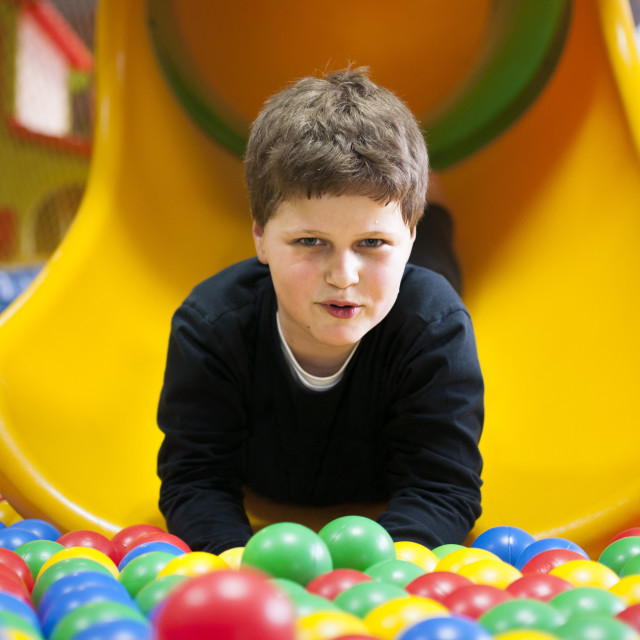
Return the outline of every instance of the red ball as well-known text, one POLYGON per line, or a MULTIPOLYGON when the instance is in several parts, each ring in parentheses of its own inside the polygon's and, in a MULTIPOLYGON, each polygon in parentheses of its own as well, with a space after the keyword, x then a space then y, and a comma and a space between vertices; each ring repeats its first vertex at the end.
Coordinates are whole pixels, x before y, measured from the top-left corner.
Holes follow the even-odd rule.
POLYGON ((109 539, 101 533, 89 530, 74 530, 65 534, 58 538, 57 542, 66 548, 80 547, 91 548, 98 550, 108 556, 113 562, 117 564, 119 551, 113 541, 109 539))
POLYGON ((147 524, 135 524, 124 528, 112 537, 112 542, 116 549, 118 556, 117 565, 125 554, 123 552, 130 542, 144 533, 163 531, 162 529, 156 526, 147 524))
POLYGON ((165 602, 154 621, 156 629, 155 640, 208 640, 212 638, 219 640, 294 640, 296 636, 295 611, 290 599, 264 576, 252 570, 220 570, 186 580, 176 588, 165 602))
POLYGON ((463 615, 476 620, 487 611, 495 606, 513 598, 510 594, 504 590, 491 585, 475 584, 471 584, 457 589, 451 593, 444 599, 442 603, 452 613, 463 615))
POLYGON ((309 582, 306 588, 309 592, 323 597, 329 600, 333 600, 343 591, 359 583, 364 582, 371 581, 372 578, 359 570, 347 568, 340 568, 321 574, 309 582))
POLYGON ((556 567, 573 560, 585 560, 584 555, 569 549, 554 549, 556 548, 543 551, 533 557, 522 567, 522 574, 546 574, 556 567))
POLYGON ((634 527, 623 531, 619 533, 613 538, 611 540, 606 546, 608 546, 614 542, 622 538, 627 537, 636 536, 640 536, 640 527, 634 527))
POLYGON ((556 595, 573 587, 572 583, 557 576, 546 574, 528 574, 510 584, 506 587, 506 591, 514 598, 530 598, 546 602, 556 595))
POLYGON ((640 633, 640 602, 635 604, 631 605, 616 615, 616 618, 620 620, 633 628, 640 633))
POLYGON ((15 576, 11 577, 4 575, 0 575, 0 592, 5 592, 16 596, 26 603, 32 606, 32 602, 27 588, 21 580, 15 576))
POLYGON ((442 604, 446 597, 457 589, 464 586, 473 585, 472 581, 464 576, 452 572, 444 571, 435 571, 417 577, 406 586, 405 590, 412 595, 433 599, 442 604))
POLYGON ((147 532, 140 535, 130 541, 124 549, 124 555, 139 545, 144 543, 161 541, 171 544, 180 549, 186 553, 190 553, 191 551, 190 547, 179 537, 163 531, 159 531, 157 532, 147 532))
POLYGON ((16 575, 26 587, 29 593, 32 591, 34 584, 34 579, 30 568, 21 556, 13 551, 5 548, 0 548, 0 567, 8 569, 12 573, 16 575))

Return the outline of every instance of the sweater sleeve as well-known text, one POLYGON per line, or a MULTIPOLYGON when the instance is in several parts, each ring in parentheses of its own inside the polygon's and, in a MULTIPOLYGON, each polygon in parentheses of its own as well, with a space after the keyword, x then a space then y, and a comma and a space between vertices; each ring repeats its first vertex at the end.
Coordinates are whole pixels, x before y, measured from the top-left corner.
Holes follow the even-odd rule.
POLYGON ((242 328, 230 322, 231 334, 222 336, 195 306, 185 303, 176 312, 172 321, 164 383, 158 408, 158 424, 164 436, 158 455, 158 472, 161 482, 159 506, 166 520, 169 531, 183 539, 192 549, 219 553, 226 549, 245 545, 252 533, 243 505, 242 474, 246 433, 246 419, 243 399, 243 373, 241 364, 242 328))
POLYGON ((457 308, 428 321, 401 363, 397 389, 387 426, 387 435, 390 451, 387 473, 390 480, 392 492, 387 509, 378 519, 395 540, 409 540, 431 547, 447 543, 462 543, 481 513, 480 498, 482 460, 478 446, 484 418, 483 398, 484 388, 471 321, 465 309, 457 308))

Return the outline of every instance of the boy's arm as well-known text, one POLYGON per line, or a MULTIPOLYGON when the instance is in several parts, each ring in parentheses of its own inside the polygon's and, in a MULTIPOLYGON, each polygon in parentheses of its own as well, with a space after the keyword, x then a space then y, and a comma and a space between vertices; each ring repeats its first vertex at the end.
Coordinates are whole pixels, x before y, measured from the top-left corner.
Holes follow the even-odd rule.
POLYGON ((242 400, 242 369, 238 364, 240 354, 231 355, 236 335, 212 336, 212 330, 198 310, 184 304, 175 314, 172 324, 165 377, 158 410, 158 423, 165 436, 158 454, 158 472, 161 482, 159 506, 166 520, 169 531, 183 539, 192 549, 219 553, 228 548, 245 545, 252 531, 243 507, 242 478, 245 432, 245 418, 242 400), (214 343, 220 350, 217 354, 209 347, 214 343))
POLYGON ((397 402, 392 406, 391 419, 387 426, 391 454, 388 470, 393 492, 386 511, 379 516, 378 522, 386 528, 395 540, 410 540, 431 547, 446 543, 462 543, 481 513, 480 498, 482 460, 478 447, 483 421, 483 384, 471 322, 465 310, 458 309, 428 324, 407 365, 397 402))

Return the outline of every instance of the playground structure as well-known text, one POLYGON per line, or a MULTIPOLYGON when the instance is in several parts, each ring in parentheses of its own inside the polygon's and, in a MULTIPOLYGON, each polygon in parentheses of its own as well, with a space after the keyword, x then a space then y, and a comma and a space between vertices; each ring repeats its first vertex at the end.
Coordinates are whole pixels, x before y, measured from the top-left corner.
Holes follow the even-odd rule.
MULTIPOLYGON (((552 1, 535 3, 551 19, 534 29, 508 0, 478 2, 424 3, 416 16, 402 3, 390 18, 382 1, 367 4, 367 16, 344 14, 339 29, 331 19, 331 2, 314 21, 318 43, 305 31, 312 5, 293 8, 263 1, 241 19, 240 8, 212 9, 207 2, 113 0, 101 4, 98 27, 97 123, 88 186, 72 230, 28 290, 0 319, 0 491, 24 517, 44 517, 63 530, 89 528, 111 533, 133 522, 163 523, 157 508, 155 457, 160 438, 155 422, 171 314, 195 283, 253 251, 239 155, 246 126, 267 96, 295 77, 353 62, 370 65, 373 79, 396 90, 421 117, 456 221, 456 243, 465 279, 465 300, 474 320, 487 389, 485 433, 481 444, 485 462, 484 513, 475 531, 502 524, 522 527, 537 536, 566 536, 587 550, 600 548, 611 535, 640 520, 640 486, 636 458, 640 436, 634 402, 639 374, 640 336, 636 330, 640 283, 640 67, 628 3, 618 0, 552 1), (526 37, 530 38, 517 60, 527 82, 514 86, 511 61, 526 37)), ((338 514, 272 505, 253 497, 248 507, 256 525, 285 518, 320 526, 338 514)))

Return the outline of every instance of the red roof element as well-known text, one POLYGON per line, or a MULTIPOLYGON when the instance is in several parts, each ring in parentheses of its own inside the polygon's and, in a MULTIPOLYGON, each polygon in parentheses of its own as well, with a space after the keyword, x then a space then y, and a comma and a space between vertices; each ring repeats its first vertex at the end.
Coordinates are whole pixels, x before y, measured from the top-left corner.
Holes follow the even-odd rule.
POLYGON ((79 71, 89 71, 93 69, 94 59, 91 52, 54 6, 45 0, 27 0, 24 4, 23 11, 32 17, 55 44, 73 68, 79 71))

